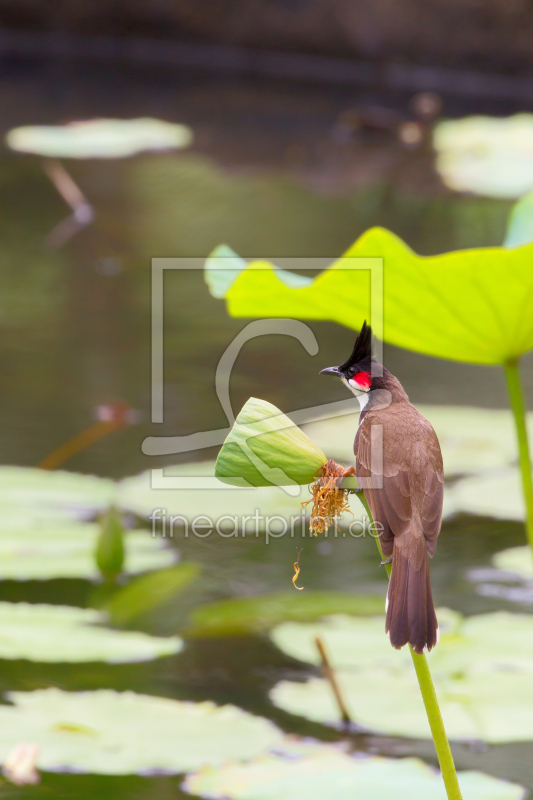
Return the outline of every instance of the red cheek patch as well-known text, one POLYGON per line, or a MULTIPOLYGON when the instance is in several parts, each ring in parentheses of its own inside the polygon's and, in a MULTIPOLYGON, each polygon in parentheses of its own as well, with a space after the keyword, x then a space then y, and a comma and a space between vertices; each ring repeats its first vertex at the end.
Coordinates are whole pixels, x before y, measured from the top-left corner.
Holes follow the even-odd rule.
POLYGON ((371 387, 371 374, 367 372, 359 371, 354 375, 353 380, 360 386, 364 389, 367 390, 371 387))

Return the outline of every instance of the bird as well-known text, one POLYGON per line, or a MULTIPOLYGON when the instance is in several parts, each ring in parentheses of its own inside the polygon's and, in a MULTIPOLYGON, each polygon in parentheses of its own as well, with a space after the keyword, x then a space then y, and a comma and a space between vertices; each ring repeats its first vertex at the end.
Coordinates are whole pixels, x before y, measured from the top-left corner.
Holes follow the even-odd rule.
MULTIPOLYGON (((357 396, 360 406, 360 417, 354 445, 358 491, 362 490, 372 514, 386 562, 392 564, 386 603, 386 631, 393 647, 399 649, 408 643, 416 653, 429 652, 438 642, 438 623, 433 604, 428 558, 434 556, 442 519, 444 479, 441 448, 433 427, 411 403, 399 380, 372 357, 372 329, 365 321, 349 358, 341 366, 323 369, 320 373, 337 376, 357 396)), ((353 466, 347 469, 345 474, 354 474, 353 466)))

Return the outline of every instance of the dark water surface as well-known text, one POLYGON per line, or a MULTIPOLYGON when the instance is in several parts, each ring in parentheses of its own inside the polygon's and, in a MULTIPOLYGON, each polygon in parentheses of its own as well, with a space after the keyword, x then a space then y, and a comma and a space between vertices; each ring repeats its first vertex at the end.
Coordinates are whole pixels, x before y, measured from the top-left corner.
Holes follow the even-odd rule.
MULTIPOLYGON (((97 405, 121 400, 142 412, 141 423, 115 432, 70 459, 68 469, 119 478, 177 459, 151 459, 141 453, 140 444, 147 435, 184 434, 226 425, 214 388, 214 370, 223 351, 248 321, 228 318, 223 302, 209 296, 201 272, 177 272, 168 277, 165 290, 165 423, 150 424, 150 259, 156 256, 203 257, 223 241, 244 257, 338 257, 369 225, 386 225, 422 254, 502 242, 508 202, 451 195, 438 183, 430 153, 405 151, 389 131, 367 131, 340 145, 334 128, 343 112, 379 103, 407 115, 407 98, 251 81, 220 81, 192 75, 130 72, 54 64, 9 62, 0 77, 3 131, 20 124, 51 123, 94 116, 155 116, 192 125, 197 139, 191 151, 108 162, 68 162, 68 169, 96 209, 96 222, 55 253, 44 247, 45 236, 68 213, 36 157, 0 153, 0 372, 1 462, 34 466, 54 449, 92 424, 97 405)), ((179 656, 141 665, 43 665, 26 662, 2 662, 0 691, 54 686, 72 690, 112 687, 178 698, 232 702, 273 719, 286 730, 332 740, 336 733, 271 708, 266 693, 282 677, 308 674, 305 667, 286 658, 263 638, 193 641, 179 656)), ((317 371, 346 357, 355 334, 329 323, 309 323, 321 346, 318 356, 310 358, 296 341, 271 337, 247 343, 234 368, 231 387, 233 407, 238 410, 250 395, 265 398, 286 411, 346 397, 342 387, 318 378, 317 371)), ((295 541, 213 539, 176 541, 182 556, 202 563, 203 579, 178 603, 142 620, 145 630, 157 633, 173 633, 193 606, 214 599, 290 589, 295 541)), ((465 577, 468 568, 488 565, 491 553, 525 541, 522 525, 462 517, 445 524, 432 570, 435 602, 472 614, 508 607, 503 601, 479 597, 465 577)), ((439 361, 386 347, 385 364, 400 377, 414 402, 506 407, 505 389, 501 370, 439 361)), ((316 590, 385 591, 385 575, 378 565, 373 541, 338 539, 327 549, 319 540, 306 540, 302 563, 305 586, 316 590)), ((8 789, 9 796, 47 798, 181 798, 180 778, 46 775, 38 788, 8 789)), ((480 748, 455 746, 458 768, 476 768, 533 786, 532 746, 521 744, 480 748)), ((85 581, 1 582, 0 599, 88 605, 94 588, 85 581)), ((355 745, 378 753, 418 754, 435 762, 431 743, 356 735, 355 745)), ((533 359, 524 365, 525 387, 533 398, 533 359)), ((445 103, 446 114, 459 114, 482 109, 445 103)))

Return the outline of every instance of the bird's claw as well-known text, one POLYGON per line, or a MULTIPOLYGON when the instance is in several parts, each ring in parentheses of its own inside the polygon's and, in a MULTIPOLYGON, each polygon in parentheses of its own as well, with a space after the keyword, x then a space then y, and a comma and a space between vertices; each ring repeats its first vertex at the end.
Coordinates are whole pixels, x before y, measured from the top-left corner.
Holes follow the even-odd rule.
POLYGON ((385 560, 380 562, 380 566, 382 566, 387 565, 391 563, 393 559, 392 556, 385 560))

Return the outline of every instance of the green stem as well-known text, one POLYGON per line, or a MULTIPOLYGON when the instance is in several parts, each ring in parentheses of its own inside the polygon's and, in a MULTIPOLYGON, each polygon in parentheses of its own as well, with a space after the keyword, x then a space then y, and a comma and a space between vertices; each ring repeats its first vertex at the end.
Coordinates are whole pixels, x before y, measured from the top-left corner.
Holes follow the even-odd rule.
POLYGON ((530 546, 533 550, 533 486, 531 460, 529 450, 526 420, 526 411, 520 379, 518 359, 505 362, 504 367, 511 407, 514 416, 518 440, 519 452, 519 463, 521 472, 526 511, 526 529, 530 546))
POLYGON ((459 785, 453 757, 445 729, 430 671, 425 654, 416 654, 410 646, 411 654, 425 707, 447 794, 449 800, 462 800, 461 791, 459 785))
MULTIPOLYGON (((463 800, 458 780, 453 757, 445 729, 429 667, 425 654, 418 654, 409 646, 433 739, 447 795, 448 800, 463 800)), ((365 508, 370 521, 372 521, 372 515, 363 492, 359 492, 358 496, 365 508)), ((383 554, 379 538, 375 535, 375 541, 383 561, 383 554)), ((386 563, 385 568, 390 579, 391 565, 386 563)))

